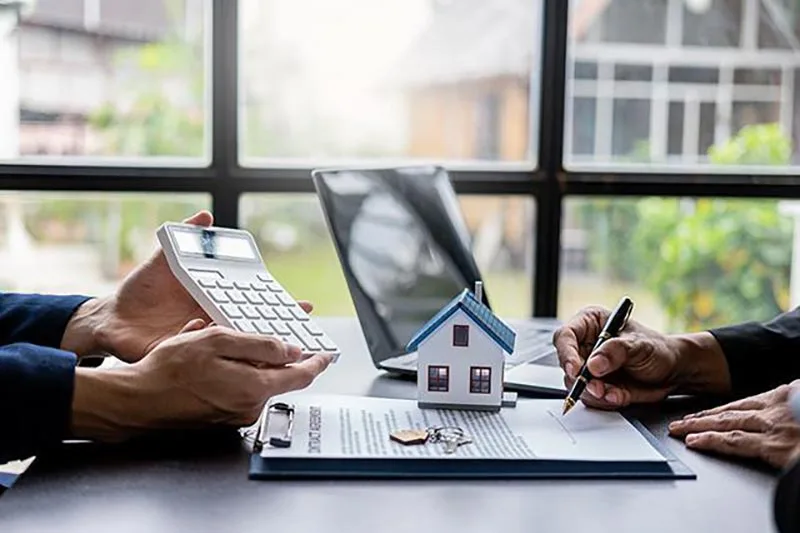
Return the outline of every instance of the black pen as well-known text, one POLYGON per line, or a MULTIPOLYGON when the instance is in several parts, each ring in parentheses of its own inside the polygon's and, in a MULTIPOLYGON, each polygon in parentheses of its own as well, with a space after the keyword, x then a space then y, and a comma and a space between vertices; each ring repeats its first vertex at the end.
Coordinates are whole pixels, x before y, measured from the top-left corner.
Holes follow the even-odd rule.
POLYGON ((633 303, 631 299, 627 297, 623 297, 606 322, 594 346, 584 362, 574 384, 565 399, 562 416, 571 410, 576 404, 590 380, 594 378, 588 370, 588 362, 591 357, 604 342, 609 339, 618 335, 620 331, 624 328, 633 309, 633 303))

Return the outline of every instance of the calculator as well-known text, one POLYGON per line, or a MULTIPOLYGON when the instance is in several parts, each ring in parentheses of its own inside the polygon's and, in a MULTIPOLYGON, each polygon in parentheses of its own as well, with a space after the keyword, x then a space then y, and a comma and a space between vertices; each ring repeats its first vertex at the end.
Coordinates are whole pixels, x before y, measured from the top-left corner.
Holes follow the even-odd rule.
POLYGON ((165 223, 157 230, 157 237, 166 256, 171 271, 215 323, 241 331, 275 337, 301 348, 303 359, 318 353, 331 354, 335 363, 340 353, 338 347, 267 270, 253 236, 245 230, 200 226, 178 223, 165 223))

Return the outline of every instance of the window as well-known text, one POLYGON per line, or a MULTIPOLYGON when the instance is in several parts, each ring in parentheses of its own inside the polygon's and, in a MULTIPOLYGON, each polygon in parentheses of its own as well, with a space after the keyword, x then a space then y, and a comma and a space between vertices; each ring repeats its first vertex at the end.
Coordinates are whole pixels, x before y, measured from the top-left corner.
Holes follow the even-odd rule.
POLYGON ((453 325, 453 339, 452 343, 454 347, 469 347, 469 325, 453 325))
POLYGON ((582 264, 573 263, 562 274, 559 293, 559 317, 566 320, 583 306, 598 303, 613 309, 622 293, 629 294, 637 305, 632 318, 659 331, 698 331, 717 326, 753 320, 768 320, 800 302, 800 293, 791 281, 792 251, 800 244, 800 235, 794 228, 800 213, 800 203, 795 201, 652 197, 610 200, 579 197, 564 202, 569 222, 562 235, 562 247, 567 244, 567 232, 578 233, 586 262, 582 264))
POLYGON ((132 3, 125 0, 88 0, 67 2, 34 2, 23 13, 16 32, 0 35, 0 58, 5 58, 5 46, 18 47, 17 58, 11 64, 0 59, 0 161, 47 157, 47 162, 59 164, 111 158, 147 158, 149 163, 167 159, 172 163, 196 166, 203 163, 208 153, 207 116, 208 90, 206 56, 206 13, 210 13, 210 0, 142 0, 132 3))
POLYGON ((654 169, 676 167, 714 170, 724 165, 729 172, 748 172, 751 165, 787 167, 798 163, 800 124, 796 110, 800 104, 800 63, 794 44, 798 40, 796 7, 773 2, 742 0, 611 0, 600 4, 593 2, 570 2, 570 61, 567 81, 564 164, 571 168, 629 165, 654 169), (751 161, 738 156, 739 147, 754 143, 770 146, 751 161))
MULTIPOLYGON (((354 316, 355 310, 337 255, 322 215, 319 199, 313 194, 270 194, 243 194, 239 203, 240 225, 254 235, 269 270, 295 298, 313 301, 315 315, 354 316)), ((471 241, 473 254, 483 274, 485 292, 498 316, 514 318, 529 316, 531 312, 533 240, 535 221, 533 198, 517 196, 465 195, 459 197, 459 204, 471 241)), ((433 285, 419 284, 409 285, 406 249, 398 246, 397 242, 407 242, 409 231, 402 226, 393 231, 384 227, 383 231, 392 237, 377 241, 367 235, 369 249, 391 259, 393 267, 379 269, 383 276, 373 281, 370 291, 395 289, 407 294, 413 289, 417 297, 430 296, 433 285)), ((429 275, 433 281, 436 272, 445 267, 443 262, 431 260, 429 275)), ((452 295, 448 288, 447 294, 436 294, 436 299, 444 304, 452 295)), ((398 338, 410 338, 406 327, 399 326, 398 338)), ((422 320, 415 310, 412 320, 417 324, 422 320)))
POLYGON ((505 162, 510 161, 534 162, 538 131, 533 125, 538 114, 542 0, 427 1, 423 0, 240 0, 242 99, 242 131, 241 161, 249 167, 274 165, 276 160, 310 159, 324 162, 396 159, 505 162))
POLYGON ((428 391, 435 392, 449 392, 449 366, 434 366, 432 365, 428 367, 428 391))
POLYGON ((84 193, 0 191, 0 291, 59 293, 77 293, 101 296, 112 292, 123 277, 152 254, 156 241, 155 232, 163 221, 181 221, 199 210, 211 208, 210 196, 205 194, 117 193, 84 193))
POLYGON ((473 367, 470 368, 470 393, 477 394, 491 394, 491 379, 492 369, 488 367, 473 367))

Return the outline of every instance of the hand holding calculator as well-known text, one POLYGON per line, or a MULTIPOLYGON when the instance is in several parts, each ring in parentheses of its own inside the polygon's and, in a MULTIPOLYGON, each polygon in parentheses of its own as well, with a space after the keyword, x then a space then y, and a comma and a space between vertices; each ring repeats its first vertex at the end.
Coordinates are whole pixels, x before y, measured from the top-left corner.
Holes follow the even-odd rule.
POLYGON ((301 349, 304 358, 319 353, 331 354, 335 363, 341 351, 267 270, 254 239, 249 232, 235 229, 197 226, 188 224, 165 223, 156 232, 172 272, 216 324, 233 328, 243 332, 261 334, 278 338, 301 349))

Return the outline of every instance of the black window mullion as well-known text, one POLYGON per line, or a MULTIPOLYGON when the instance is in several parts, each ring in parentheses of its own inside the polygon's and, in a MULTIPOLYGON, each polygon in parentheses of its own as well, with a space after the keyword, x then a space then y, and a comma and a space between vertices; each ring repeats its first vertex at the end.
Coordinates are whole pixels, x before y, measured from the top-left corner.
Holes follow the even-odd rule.
POLYGON ((212 107, 211 116, 212 162, 213 176, 212 180, 213 210, 216 225, 229 227, 238 227, 240 189, 235 181, 230 178, 238 166, 239 129, 238 108, 239 61, 238 54, 238 22, 239 2, 235 0, 213 0, 212 10, 211 67, 211 76, 212 88, 211 95, 212 107))
POLYGON ((566 82, 566 55, 569 5, 567 0, 544 0, 543 20, 540 109, 540 125, 538 155, 539 167, 543 178, 540 193, 537 197, 535 255, 534 294, 533 316, 552 317, 557 315, 562 207, 563 196, 561 186, 563 174, 564 114, 566 82))

